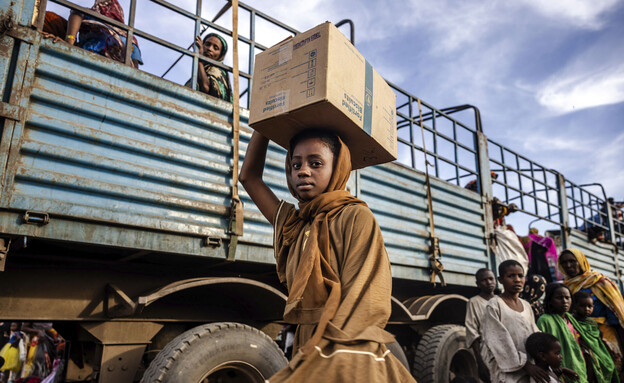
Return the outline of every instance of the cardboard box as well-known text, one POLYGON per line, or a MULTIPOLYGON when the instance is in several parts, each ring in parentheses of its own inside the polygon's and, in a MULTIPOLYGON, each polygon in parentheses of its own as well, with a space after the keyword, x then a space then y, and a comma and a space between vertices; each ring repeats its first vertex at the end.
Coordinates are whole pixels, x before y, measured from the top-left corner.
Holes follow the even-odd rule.
POLYGON ((396 95, 385 81, 362 56, 349 41, 333 24, 327 22, 308 31, 280 43, 256 56, 251 97, 249 125, 284 148, 288 148, 291 137, 305 128, 324 128, 337 132, 351 150, 353 169, 397 160, 396 113, 396 95))

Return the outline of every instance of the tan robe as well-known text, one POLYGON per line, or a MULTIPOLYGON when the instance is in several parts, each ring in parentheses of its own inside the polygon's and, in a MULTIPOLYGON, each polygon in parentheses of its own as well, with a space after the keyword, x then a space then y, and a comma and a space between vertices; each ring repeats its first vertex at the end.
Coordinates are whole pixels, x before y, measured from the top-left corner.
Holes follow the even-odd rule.
MULTIPOLYGON (((340 276, 341 292, 340 304, 323 337, 311 354, 304 355, 299 348, 309 340, 315 329, 315 324, 300 324, 297 329, 293 349, 293 358, 289 365, 269 379, 271 383, 290 382, 415 382, 414 378, 383 344, 394 342, 394 337, 384 329, 391 312, 391 295, 392 279, 389 260, 383 242, 380 230, 371 211, 364 205, 353 205, 345 208, 330 224, 330 237, 336 239, 331 244, 331 268, 340 276)), ((295 242, 290 248, 286 266, 286 283, 290 291, 301 253, 309 236, 309 224, 306 224, 295 242)), ((279 236, 289 211, 296 208, 291 204, 281 202, 275 217, 275 248, 280 249, 279 236)))

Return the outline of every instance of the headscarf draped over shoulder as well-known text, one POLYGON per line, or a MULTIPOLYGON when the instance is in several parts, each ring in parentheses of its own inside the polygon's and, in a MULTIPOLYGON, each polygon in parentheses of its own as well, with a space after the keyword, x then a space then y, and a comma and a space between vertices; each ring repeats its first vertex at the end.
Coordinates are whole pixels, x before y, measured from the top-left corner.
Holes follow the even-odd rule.
POLYGON ((568 286, 573 294, 582 289, 589 288, 596 297, 612 311, 613 311, 618 318, 621 326, 624 327, 624 299, 614 282, 599 272, 591 270, 588 260, 582 252, 578 249, 566 249, 559 257, 558 267, 560 271, 565 277, 564 284, 568 286), (580 271, 579 275, 570 278, 565 272, 561 265, 561 255, 566 252, 571 253, 576 259, 579 265, 580 271))
POLYGON ((290 192, 299 200, 299 210, 290 210, 280 234, 282 238, 276 243, 281 243, 276 254, 277 271, 281 281, 286 280, 286 266, 289 250, 306 224, 310 222, 310 232, 293 279, 285 309, 284 318, 287 322, 303 324, 317 324, 314 334, 302 348, 303 354, 309 354, 321 339, 330 321, 334 318, 341 300, 341 284, 339 276, 331 267, 331 256, 330 245, 332 241, 329 224, 347 207, 354 205, 367 205, 344 190, 351 171, 351 161, 349 149, 339 138, 340 150, 334 161, 334 167, 328 187, 324 193, 309 201, 303 201, 297 195, 291 183, 291 150, 286 157, 286 176, 290 192))

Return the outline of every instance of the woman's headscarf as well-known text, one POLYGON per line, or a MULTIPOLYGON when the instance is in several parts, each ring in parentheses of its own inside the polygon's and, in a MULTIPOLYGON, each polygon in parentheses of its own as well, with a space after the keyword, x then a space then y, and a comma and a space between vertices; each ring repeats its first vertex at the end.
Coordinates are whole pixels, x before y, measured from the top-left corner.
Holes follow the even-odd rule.
POLYGON ((351 159, 348 147, 339 138, 340 150, 335 160, 332 175, 326 191, 310 201, 302 201, 297 195, 291 183, 291 156, 293 147, 286 157, 286 173, 289 190, 300 201, 298 210, 294 210, 286 217, 282 232, 283 240, 277 254, 278 275, 282 278, 286 272, 286 264, 290 246, 294 244, 306 224, 310 222, 310 229, 307 241, 302 251, 289 293, 284 315, 284 319, 289 322, 304 324, 317 324, 314 334, 302 348, 303 354, 309 354, 320 340, 330 321, 336 313, 341 300, 341 280, 331 267, 331 242, 330 223, 344 208, 354 205, 367 205, 344 190, 351 171, 351 159))
POLYGON ((108 17, 117 21, 124 24, 124 14, 123 9, 117 0, 95 0, 95 2, 91 9, 95 11, 104 16, 108 17))
POLYGON ((599 272, 591 270, 590 266, 584 254, 579 249, 568 249, 561 253, 569 252, 575 257, 579 265, 580 270, 580 274, 571 278, 566 274, 561 265, 561 256, 559 258, 558 268, 565 277, 564 282, 570 289, 573 294, 582 289, 589 288, 596 297, 612 311, 618 318, 622 327, 624 327, 624 299, 614 282, 599 272))

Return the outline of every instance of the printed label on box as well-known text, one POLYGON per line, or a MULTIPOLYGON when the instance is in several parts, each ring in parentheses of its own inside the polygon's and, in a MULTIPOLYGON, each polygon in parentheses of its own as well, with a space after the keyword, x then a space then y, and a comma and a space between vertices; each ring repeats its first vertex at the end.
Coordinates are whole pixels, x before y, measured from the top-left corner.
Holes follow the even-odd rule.
POLYGON ((272 112, 274 111, 278 113, 287 112, 289 105, 289 98, 290 90, 282 90, 277 93, 272 97, 269 97, 265 102, 263 108, 262 113, 272 112))

